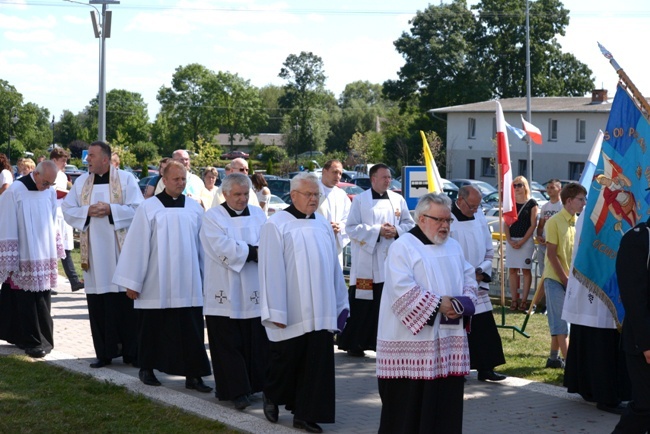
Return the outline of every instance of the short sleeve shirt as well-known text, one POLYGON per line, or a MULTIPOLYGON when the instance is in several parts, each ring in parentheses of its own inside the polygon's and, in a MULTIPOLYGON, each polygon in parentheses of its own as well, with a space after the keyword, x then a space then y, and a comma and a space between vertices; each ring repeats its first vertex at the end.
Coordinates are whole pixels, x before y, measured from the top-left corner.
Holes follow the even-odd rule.
MULTIPOLYGON (((548 220, 545 226, 546 232, 546 240, 547 244, 553 244, 557 246, 557 255, 560 263, 564 271, 568 273, 572 256, 575 234, 575 226, 576 218, 563 208, 560 212, 556 214, 548 220)), ((545 261, 544 277, 553 279, 561 283, 561 280, 548 260, 548 251, 545 261)))
POLYGON ((5 184, 12 184, 13 180, 13 176, 9 170, 3 169, 0 173, 0 187, 4 185, 5 184))

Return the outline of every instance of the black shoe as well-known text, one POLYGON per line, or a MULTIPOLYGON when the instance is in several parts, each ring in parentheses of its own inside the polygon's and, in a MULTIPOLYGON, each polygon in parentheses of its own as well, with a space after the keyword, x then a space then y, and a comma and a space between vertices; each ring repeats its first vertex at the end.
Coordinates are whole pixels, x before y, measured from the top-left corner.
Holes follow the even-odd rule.
POLYGON ((321 427, 317 424, 313 422, 303 421, 305 420, 298 419, 294 417, 293 422, 293 427, 296 428, 300 429, 304 429, 308 432, 313 433, 322 433, 323 431, 321 427))
POLYGON ((232 404, 233 403, 235 408, 239 410, 243 410, 252 404, 249 400, 247 395, 242 395, 232 400, 232 404))
POLYGON ((273 423, 277 423, 279 415, 279 410, 277 405, 267 398, 265 394, 262 395, 263 403, 263 411, 265 416, 267 420, 273 423))
POLYGON ((204 393, 208 393, 212 391, 212 387, 207 386, 203 381, 201 377, 186 377, 185 385, 186 389, 193 389, 199 392, 204 393))
POLYGON ((51 290, 51 295, 55 295, 54 296, 58 295, 58 292, 54 290, 51 290))
POLYGON ((85 283, 84 281, 80 281, 76 283, 71 285, 71 290, 74 292, 78 291, 85 288, 85 283))
POLYGON ((26 349, 25 350, 25 354, 33 358, 41 358, 45 357, 46 353, 45 351, 39 348, 28 348, 26 349))
POLYGON ((113 364, 111 359, 97 359, 95 362, 91 363, 90 362, 90 367, 93 368, 101 368, 105 366, 113 364))
POLYGON ((160 386, 161 384, 154 374, 152 369, 142 369, 142 367, 139 371, 139 378, 145 385, 154 386, 160 386))
POLYGON ((347 354, 352 357, 363 357, 365 356, 365 352, 362 350, 347 350, 347 354))
POLYGON ((604 411, 615 414, 620 415, 624 414, 627 410, 627 403, 625 403, 621 402, 616 405, 612 405, 603 403, 597 403, 597 408, 603 411, 604 411))
POLYGON ((478 380, 481 381, 500 381, 505 380, 506 376, 497 373, 492 370, 486 370, 484 371, 482 370, 478 372, 478 380))

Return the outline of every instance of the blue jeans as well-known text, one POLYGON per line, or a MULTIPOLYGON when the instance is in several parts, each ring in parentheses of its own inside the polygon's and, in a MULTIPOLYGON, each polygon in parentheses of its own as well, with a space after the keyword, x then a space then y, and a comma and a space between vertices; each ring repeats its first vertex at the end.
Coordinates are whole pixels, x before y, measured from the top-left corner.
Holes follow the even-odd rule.
POLYGON ((559 281, 547 278, 544 281, 544 287, 546 296, 547 316, 551 336, 562 335, 568 335, 569 330, 567 322, 561 319, 566 292, 564 287, 559 281))

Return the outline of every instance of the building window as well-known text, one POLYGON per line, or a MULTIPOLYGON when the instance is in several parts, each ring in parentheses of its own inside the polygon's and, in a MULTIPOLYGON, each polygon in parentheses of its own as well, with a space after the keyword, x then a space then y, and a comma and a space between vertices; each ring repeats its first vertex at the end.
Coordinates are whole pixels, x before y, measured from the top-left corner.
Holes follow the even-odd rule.
POLYGON ((584 162, 569 162, 569 179, 574 180, 579 180, 582 173, 585 165, 584 162))
POLYGON ((518 173, 520 176, 527 177, 527 160, 520 160, 522 159, 518 160, 518 173))
POLYGON ((467 162, 467 174, 468 178, 473 179, 475 179, 476 175, 475 174, 475 160, 473 159, 468 159, 467 162))
POLYGON ((557 141, 557 119, 549 119, 549 132, 548 137, 549 137, 548 141, 557 141))
POLYGON ((468 118, 468 138, 471 139, 475 139, 476 137, 476 119, 474 118, 468 118))
POLYGON ((580 119, 576 119, 576 141, 579 142, 585 142, 586 138, 586 120, 580 119))
POLYGON ((496 177, 496 172, 494 162, 491 158, 482 158, 481 161, 481 176, 484 177, 490 177, 492 178, 496 177))

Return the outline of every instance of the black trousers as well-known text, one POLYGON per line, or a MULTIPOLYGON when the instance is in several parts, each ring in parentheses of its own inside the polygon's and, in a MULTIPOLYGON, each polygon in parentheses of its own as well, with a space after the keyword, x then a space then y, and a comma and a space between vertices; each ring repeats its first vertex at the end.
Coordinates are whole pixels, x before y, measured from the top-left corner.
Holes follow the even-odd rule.
POLYGON ((632 400, 629 405, 627 413, 623 414, 620 419, 613 432, 616 434, 628 434, 645 433, 650 431, 650 364, 647 363, 643 354, 626 354, 627 367, 631 382, 632 400))
POLYGON ((312 332, 284 341, 269 343, 269 367, 264 390, 265 395, 276 404, 280 405, 284 404, 286 409, 292 412, 297 418, 311 422, 322 423, 335 423, 335 378, 333 340, 333 335, 330 331, 321 330, 312 332))
POLYGON ((107 360, 122 356, 132 361, 136 360, 137 350, 136 330, 137 324, 137 315, 133 305, 133 300, 129 299, 124 292, 119 293, 93 294, 86 294, 89 316, 89 320, 94 348, 98 359, 107 360))
POLYGON ((53 347, 53 321, 50 313, 51 309, 51 291, 41 291, 37 292, 11 289, 6 282, 2 287, 0 298, 0 338, 21 348, 38 348, 50 353, 53 347))
POLYGON ((66 258, 60 259, 65 273, 71 285, 75 285, 79 283, 79 278, 76 272, 70 250, 65 250, 66 258))
POLYGON ((404 378, 394 379, 378 379, 378 387, 382 405, 379 434, 462 434, 463 408, 464 378, 455 376, 431 380, 416 380, 404 378))

